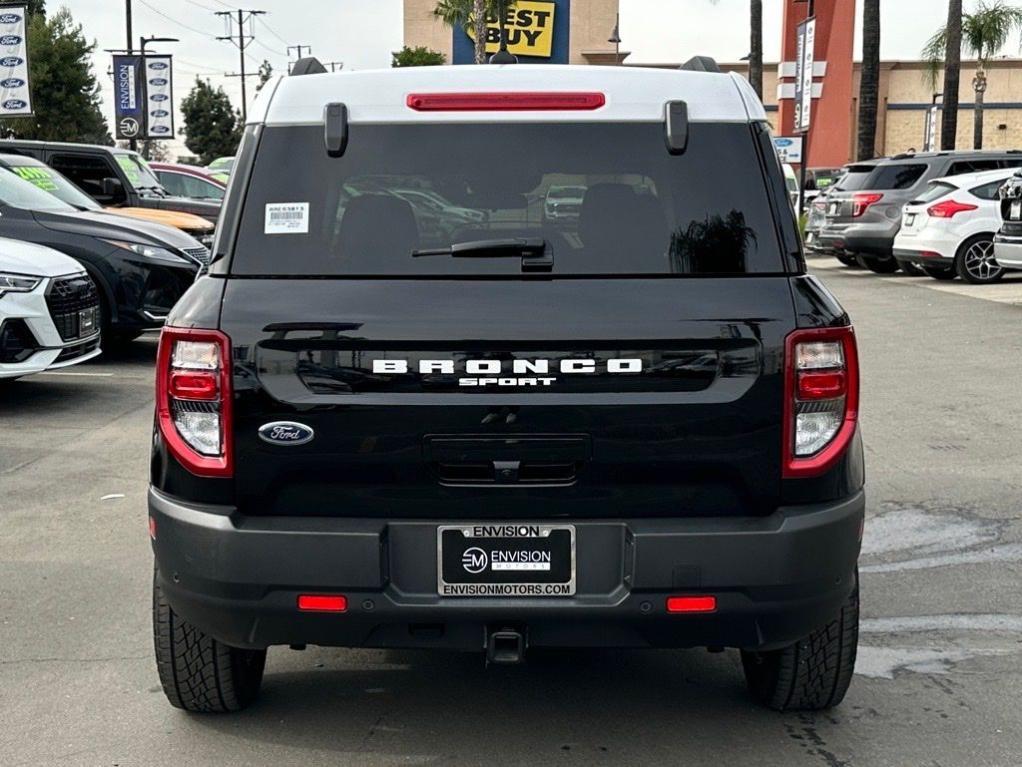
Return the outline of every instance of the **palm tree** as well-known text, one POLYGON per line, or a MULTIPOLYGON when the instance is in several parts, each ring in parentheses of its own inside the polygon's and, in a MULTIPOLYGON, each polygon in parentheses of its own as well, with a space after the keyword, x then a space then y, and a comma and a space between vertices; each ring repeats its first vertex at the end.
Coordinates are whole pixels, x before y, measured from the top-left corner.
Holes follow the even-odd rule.
POLYGON ((863 35, 863 58, 860 82, 857 160, 866 160, 874 158, 876 153, 876 137, 880 68, 880 45, 881 33, 880 0, 864 0, 863 35))
POLYGON ((487 16, 498 16, 502 6, 513 7, 513 0, 463 0, 438 0, 433 12, 443 23, 452 28, 462 28, 467 32, 471 27, 474 38, 474 60, 476 64, 485 64, 487 60, 486 53, 487 16))
MULTIPOLYGON (((980 0, 975 12, 963 14, 961 22, 961 46, 977 58, 977 71, 972 83, 975 94, 974 149, 982 149, 983 144, 984 112, 983 105, 987 82, 986 68, 990 58, 1004 47, 1012 33, 1017 30, 1022 31, 1022 8, 1008 6, 1001 0, 994 0, 989 4, 984 0, 980 0)), ((931 64, 931 76, 935 80, 941 53, 946 51, 950 30, 945 26, 933 36, 924 48, 923 55, 931 64)), ((949 87, 945 83, 945 99, 949 87)))
POLYGON ((756 94, 762 101, 763 89, 763 9, 762 0, 750 0, 750 25, 751 29, 749 63, 749 79, 756 94))
MULTIPOLYGON (((946 25, 945 44, 942 128, 941 149, 947 151, 956 149, 961 60, 963 0, 949 0, 948 20, 946 25)), ((936 87, 936 74, 934 71, 931 78, 934 87, 936 87)))

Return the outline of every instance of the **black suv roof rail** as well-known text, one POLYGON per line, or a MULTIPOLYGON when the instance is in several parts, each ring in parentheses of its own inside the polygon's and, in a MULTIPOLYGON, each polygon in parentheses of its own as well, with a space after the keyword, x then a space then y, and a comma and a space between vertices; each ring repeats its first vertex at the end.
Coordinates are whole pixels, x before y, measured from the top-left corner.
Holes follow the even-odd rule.
POLYGON ((714 58, 706 56, 695 56, 691 58, 679 67, 683 70, 690 71, 716 73, 721 73, 721 69, 714 58))
POLYGON ((292 67, 289 74, 292 76, 298 76, 312 74, 321 74, 327 72, 323 64, 314 56, 299 58, 292 67))

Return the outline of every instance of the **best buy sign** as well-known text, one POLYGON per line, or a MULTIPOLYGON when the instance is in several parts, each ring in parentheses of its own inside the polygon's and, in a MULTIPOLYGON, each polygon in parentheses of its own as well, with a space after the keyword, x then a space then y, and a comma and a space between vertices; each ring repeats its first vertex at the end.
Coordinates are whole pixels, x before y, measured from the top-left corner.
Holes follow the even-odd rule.
MULTIPOLYGON (((519 0, 506 12, 505 27, 508 38, 508 50, 515 55, 549 58, 553 52, 556 7, 555 3, 548 0, 519 0)), ((486 52, 491 53, 498 52, 500 45, 500 27, 499 18, 495 16, 487 16, 487 29, 486 52)), ((470 29, 467 34, 474 41, 474 30, 470 29)))

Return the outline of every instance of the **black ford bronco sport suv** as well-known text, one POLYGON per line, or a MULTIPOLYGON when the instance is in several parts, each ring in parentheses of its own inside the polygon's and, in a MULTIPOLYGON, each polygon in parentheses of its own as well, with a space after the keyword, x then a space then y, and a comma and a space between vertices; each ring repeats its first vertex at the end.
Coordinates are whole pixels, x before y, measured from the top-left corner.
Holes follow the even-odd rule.
MULTIPOLYGON (((752 695, 775 709, 820 709, 840 703, 853 673, 858 627, 857 566, 864 516, 856 343, 847 313, 807 270, 762 106, 739 77, 710 72, 532 65, 434 68, 292 76, 269 82, 249 116, 209 270, 180 301, 163 330, 159 350, 148 522, 155 554, 154 629, 159 676, 171 704, 192 711, 237 711, 255 699, 270 645, 453 649, 484 652, 491 663, 519 662, 531 647, 739 648, 752 695), (548 191, 563 186, 584 187, 579 216, 552 223, 543 213, 548 191)), ((295 72, 322 69, 306 61, 295 72)))

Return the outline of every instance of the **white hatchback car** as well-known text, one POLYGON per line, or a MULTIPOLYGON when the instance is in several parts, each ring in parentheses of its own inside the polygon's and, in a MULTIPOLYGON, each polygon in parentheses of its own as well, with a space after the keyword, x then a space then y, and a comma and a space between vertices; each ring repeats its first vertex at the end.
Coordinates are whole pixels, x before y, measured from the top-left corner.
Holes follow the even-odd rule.
POLYGON ((902 227, 894 242, 894 256, 900 262, 909 262, 921 267, 931 278, 951 280, 958 276, 969 283, 980 284, 998 282, 1005 272, 994 258, 994 236, 1001 226, 999 189, 1015 172, 1015 167, 932 180, 919 198, 904 206, 902 213, 902 227))
POLYGON ((54 368, 60 368, 86 361, 100 355, 99 297, 95 284, 78 262, 50 248, 0 237, 0 379, 12 379, 54 368))

